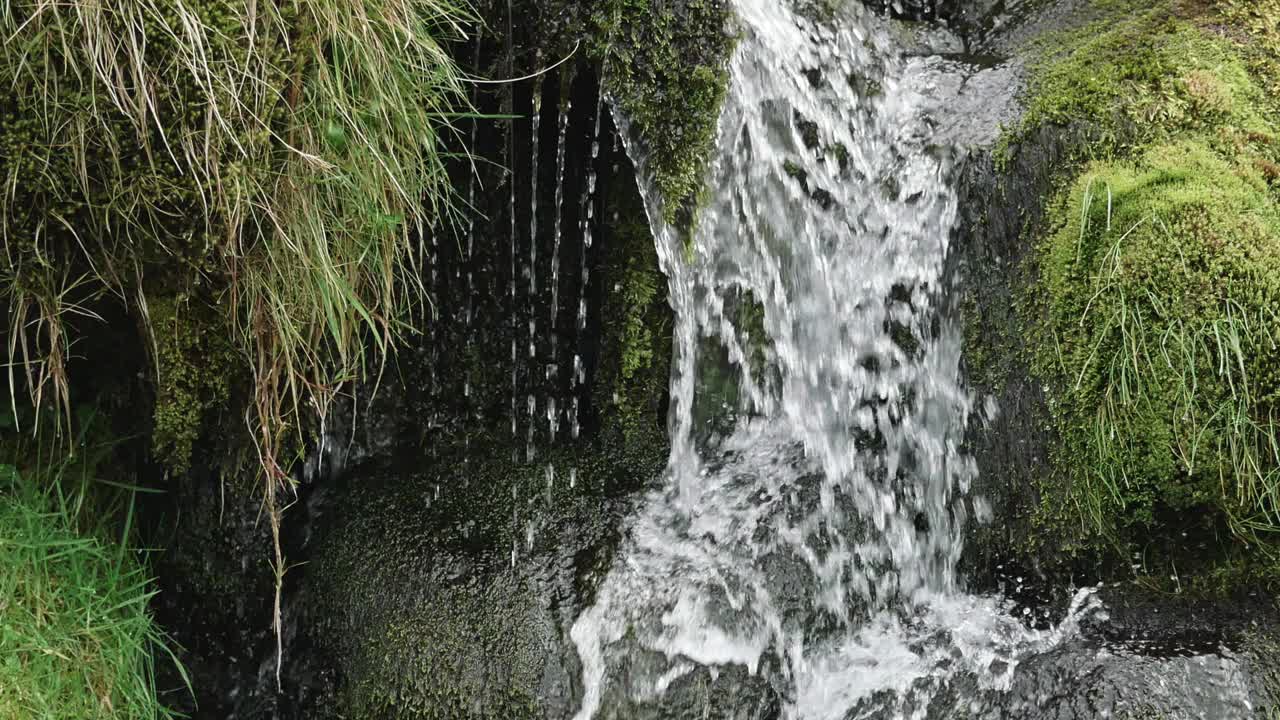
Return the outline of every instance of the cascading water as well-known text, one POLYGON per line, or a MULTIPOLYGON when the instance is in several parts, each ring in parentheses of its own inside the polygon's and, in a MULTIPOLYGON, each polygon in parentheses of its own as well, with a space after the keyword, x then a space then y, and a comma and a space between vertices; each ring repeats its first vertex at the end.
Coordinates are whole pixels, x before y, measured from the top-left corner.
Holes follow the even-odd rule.
POLYGON ((932 146, 925 62, 899 59, 874 18, 853 7, 820 21, 780 0, 735 0, 742 31, 721 123, 709 198, 690 241, 662 221, 661 198, 647 198, 677 320, 672 381, 671 454, 664 486, 650 493, 628 529, 627 541, 595 600, 571 630, 583 664, 584 701, 576 718, 607 717, 622 702, 659 698, 671 683, 701 666, 744 665, 752 673, 767 674, 789 719, 921 716, 945 679, 966 672, 985 690, 998 691, 1022 654, 1056 643, 1095 602, 1083 592, 1059 629, 1036 633, 1002 612, 1000 600, 960 594, 955 575, 964 522, 977 502, 964 498, 976 468, 960 449, 971 402, 959 379, 960 333, 940 309, 941 285, 957 200, 951 185, 955 156, 949 148, 932 146))

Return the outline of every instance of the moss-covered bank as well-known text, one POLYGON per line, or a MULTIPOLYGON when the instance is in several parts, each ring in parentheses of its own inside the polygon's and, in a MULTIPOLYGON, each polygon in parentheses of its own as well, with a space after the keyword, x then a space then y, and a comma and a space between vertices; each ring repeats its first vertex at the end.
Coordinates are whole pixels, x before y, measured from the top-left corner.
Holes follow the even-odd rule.
POLYGON ((1031 67, 1025 116, 995 148, 996 167, 1007 173, 1024 172, 1026 157, 1053 136, 1075 139, 1050 162, 1054 181, 1041 218, 1030 211, 1021 235, 1031 248, 1013 295, 1017 309, 1001 340, 972 316, 970 337, 988 340, 968 361, 979 386, 996 392, 1020 363, 1043 388, 1049 453, 1047 468, 1036 477, 1039 505, 1030 509, 1027 553, 1062 562, 1099 562, 1165 577, 1179 573, 1201 576, 1205 587, 1221 582, 1224 571, 1236 577, 1269 575, 1280 523, 1279 338, 1280 318, 1280 95, 1280 3, 1162 2, 1157 5, 1101 0, 1091 5, 1093 22, 1039 41, 1031 67), (1004 359, 1011 351, 1022 355, 1012 366, 1004 359))

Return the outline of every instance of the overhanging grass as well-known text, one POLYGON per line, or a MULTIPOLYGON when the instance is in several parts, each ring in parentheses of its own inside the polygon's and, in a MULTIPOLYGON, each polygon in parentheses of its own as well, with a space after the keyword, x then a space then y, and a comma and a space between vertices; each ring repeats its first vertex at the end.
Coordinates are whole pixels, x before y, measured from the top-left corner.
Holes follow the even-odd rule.
MULTIPOLYGON (((26 390, 36 405, 58 405, 62 425, 70 426, 73 402, 65 365, 76 340, 74 320, 93 317, 95 305, 111 299, 129 307, 148 337, 158 387, 154 447, 173 471, 185 471, 203 417, 227 398, 227 376, 245 375, 253 385, 244 419, 259 457, 269 521, 277 537, 291 467, 307 429, 320 425, 342 385, 380 364, 397 340, 411 308, 423 298, 414 232, 421 228, 449 226, 455 204, 442 142, 452 131, 451 120, 467 110, 462 78, 444 45, 465 36, 462 24, 473 19, 465 0, 125 0, 14 0, 0 14, 0 201, 0 294, 7 306, 10 395, 26 390)), ((284 573, 277 542, 275 566, 284 573)))
POLYGON ((314 401, 321 407, 335 384, 360 371, 366 340, 385 353, 419 292, 411 229, 444 220, 454 205, 441 144, 453 112, 466 108, 461 80, 442 43, 460 36, 469 12, 454 0, 299 0, 287 3, 128 0, 119 3, 30 1, 8 5, 0 26, 7 39, 0 57, 0 77, 5 83, 3 142, 7 149, 0 205, 6 250, 0 269, 11 311, 13 358, 33 372, 25 384, 37 399, 53 395, 69 410, 62 366, 69 340, 64 317, 77 309, 74 298, 116 292, 147 319, 147 296, 202 296, 220 307, 259 388, 254 426, 265 458, 278 457, 280 429, 299 425, 298 410, 314 401))

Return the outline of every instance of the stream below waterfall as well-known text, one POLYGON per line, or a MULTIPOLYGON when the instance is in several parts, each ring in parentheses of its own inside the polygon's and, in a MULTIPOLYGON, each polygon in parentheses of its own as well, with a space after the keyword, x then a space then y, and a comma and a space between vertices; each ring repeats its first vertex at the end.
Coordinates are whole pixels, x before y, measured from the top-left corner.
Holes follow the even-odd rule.
MULTIPOLYGON (((1059 696, 1055 661, 1084 674, 1123 650, 1079 642, 1080 626, 1105 620, 1105 609, 1091 587, 1064 595, 1051 616, 1001 597, 968 594, 956 574, 964 527, 988 514, 982 499, 968 493, 977 471, 962 442, 972 412, 992 412, 966 390, 960 371, 961 332, 947 302, 946 265, 957 213, 956 176, 965 150, 945 138, 957 120, 952 85, 981 71, 958 60, 905 56, 883 22, 853 2, 830 14, 816 3, 734 0, 743 35, 734 58, 707 200, 690 239, 663 221, 662 199, 648 191, 646 199, 676 318, 671 390, 671 454, 662 484, 647 495, 625 527, 625 540, 593 602, 570 632, 582 664, 583 699, 574 720, 634 716, 622 708, 663 702, 668 689, 692 678, 711 685, 753 678, 768 690, 731 692, 710 717, 845 720, 855 718, 1058 717, 1038 711, 1059 696)), ((1227 654, 1149 661, 1144 679, 1156 706, 1202 707, 1202 717, 1250 717, 1239 670, 1227 654), (1175 681, 1189 663, 1211 680, 1199 687, 1175 681)), ((644 177, 643 149, 629 148, 644 177)))

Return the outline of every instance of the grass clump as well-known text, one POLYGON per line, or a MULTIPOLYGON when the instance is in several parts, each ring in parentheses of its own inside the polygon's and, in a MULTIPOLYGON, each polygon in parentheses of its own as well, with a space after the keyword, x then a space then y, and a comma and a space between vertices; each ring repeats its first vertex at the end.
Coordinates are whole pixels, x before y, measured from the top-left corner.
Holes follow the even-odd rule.
POLYGON ((126 305, 144 331, 158 377, 154 445, 173 470, 184 470, 208 410, 229 397, 224 379, 238 372, 252 383, 244 416, 261 468, 269 520, 278 537, 280 513, 276 495, 289 487, 292 461, 343 385, 388 354, 421 293, 415 228, 448 224, 455 203, 443 147, 453 117, 467 106, 461 75, 445 48, 473 17, 464 0, 120 0, 14 0, 0 14, 0 229, 0 297, 7 308, 10 394, 27 391, 36 406, 58 405, 62 426, 70 426, 73 403, 67 365, 78 333, 107 304, 126 305))
POLYGON ((1062 436, 1061 462, 1069 466, 1068 506, 1084 520, 1084 529, 1110 533, 1132 525, 1151 528, 1161 512, 1214 508, 1243 539, 1280 531, 1280 309, 1280 212, 1260 175, 1248 166, 1238 166, 1198 141, 1152 147, 1134 160, 1094 161, 1059 199, 1052 213, 1066 220, 1044 241, 1041 270, 1052 344, 1041 357, 1039 369, 1058 390, 1054 398, 1062 436))
POLYGON ((1107 19, 1070 34, 1034 69, 1027 115, 1012 142, 1041 126, 1085 123, 1097 138, 1050 204, 1038 241, 1037 282, 1029 294, 1036 348, 1032 369, 1045 381, 1060 442, 1054 454, 1054 477, 1043 484, 1040 520, 1079 549, 1115 548, 1125 554, 1147 542, 1179 545, 1178 537, 1215 538, 1207 554, 1237 557, 1222 541, 1228 537, 1266 557, 1280 544, 1280 177, 1268 171, 1280 158, 1277 97, 1271 90, 1280 70, 1279 3, 1245 4, 1226 0, 1215 4, 1167 3, 1140 8, 1126 2, 1099 3, 1107 19), (1262 18, 1256 35, 1231 24, 1241 17, 1262 18))
POLYGON ((383 352, 397 335, 401 319, 417 298, 413 228, 448 215, 452 195, 442 147, 452 113, 465 106, 462 81, 443 44, 460 36, 469 11, 450 0, 299 0, 287 3, 201 0, 99 2, 13 2, 0 19, 7 41, 0 52, 0 74, 8 90, 0 104, 0 145, 9 149, 1 166, 4 253, 0 265, 10 317, 10 354, 31 373, 24 384, 37 400, 53 396, 70 413, 64 366, 72 336, 66 320, 109 293, 129 304, 154 335, 148 300, 195 299, 217 309, 218 330, 228 334, 255 381, 254 428, 268 474, 280 473, 281 432, 304 424, 299 410, 325 405, 333 386, 361 370, 367 341, 383 352))
POLYGON ((68 456, 65 449, 17 441, 6 431, 0 455, 0 717, 6 720, 96 718, 107 720, 145 720, 174 717, 157 696, 154 678, 155 653, 166 652, 165 641, 148 608, 154 590, 138 559, 104 529, 102 521, 88 522, 87 502, 102 447, 82 446, 78 456, 68 456))

